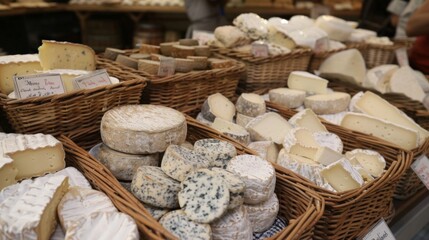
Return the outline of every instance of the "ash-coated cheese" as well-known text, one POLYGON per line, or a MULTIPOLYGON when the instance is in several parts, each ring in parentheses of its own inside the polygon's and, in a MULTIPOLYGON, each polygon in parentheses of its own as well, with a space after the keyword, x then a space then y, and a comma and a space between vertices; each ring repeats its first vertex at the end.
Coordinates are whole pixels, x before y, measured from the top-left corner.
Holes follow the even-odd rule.
POLYGON ((199 223, 209 223, 216 219, 220 218, 227 210, 230 199, 230 194, 228 186, 223 179, 207 169, 201 169, 187 175, 181 185, 181 189, 178 194, 178 197, 180 206, 187 216, 192 220, 199 223))
POLYGON ((319 131, 328 132, 326 128, 321 122, 320 120, 314 112, 310 109, 306 109, 297 113, 289 119, 289 123, 294 127, 301 127, 306 128, 313 131, 319 131))
POLYGON ((274 191, 276 179, 275 175, 275 171, 272 165, 267 161, 257 156, 249 155, 240 155, 232 159, 227 166, 227 170, 237 175, 244 181, 246 186, 244 196, 244 202, 247 204, 257 204, 264 201, 268 200, 270 198, 274 191))
POLYGON ((100 131, 103 142, 109 147, 115 150, 126 153, 135 154, 150 154, 165 151, 170 144, 181 144, 186 140, 187 126, 185 118, 183 114, 171 108, 157 105, 126 105, 113 108, 105 113, 101 121, 101 127, 100 131))
POLYGON ((342 153, 343 149, 343 143, 340 137, 337 135, 333 133, 329 132, 313 132, 313 136, 315 140, 319 145, 323 147, 327 147, 339 153, 342 153))
POLYGON ((216 118, 211 126, 214 129, 234 139, 244 145, 248 145, 250 143, 251 137, 248 131, 243 127, 239 125, 232 122, 227 121, 221 118, 216 118))
POLYGON ((270 102, 271 102, 284 106, 288 108, 296 108, 301 106, 305 103, 304 102, 306 96, 306 92, 301 90, 290 89, 286 88, 276 88, 278 89, 273 89, 269 91, 269 98, 270 102))
POLYGON ((248 147, 249 148, 257 152, 259 156, 268 161, 275 163, 278 156, 279 150, 277 146, 274 142, 270 141, 257 141, 249 144, 248 147))
POLYGON ((312 93, 321 94, 325 94, 327 93, 327 89, 328 81, 320 77, 310 73, 302 71, 294 71, 292 72, 291 72, 288 78, 288 87, 291 89, 299 90, 312 93))
POLYGON ((60 42, 43 40, 42 45, 38 48, 39 52, 40 63, 43 69, 43 70, 58 69, 71 69, 93 71, 96 69, 95 53, 93 49, 85 45, 73 43, 65 42, 60 42))
POLYGON ((107 240, 115 239, 132 240, 136 240, 140 239, 140 238, 137 226, 134 220, 128 215, 123 213, 117 212, 95 212, 85 218, 80 219, 67 230, 66 234, 65 239, 70 240, 90 239, 107 240))
POLYGON ((363 185, 364 182, 362 177, 357 170, 355 170, 348 160, 344 158, 340 160, 329 165, 321 170, 321 174, 326 180, 336 191, 341 192, 351 190, 358 188, 363 185))
POLYGON ((134 154, 130 154, 119 152, 110 148, 104 144, 101 144, 98 155, 98 160, 110 170, 115 177, 119 180, 127 181, 131 181, 135 173, 140 166, 160 166, 160 158, 158 153, 150 154, 146 155, 134 154))
POLYGON ((159 221, 162 226, 178 238, 182 240, 207 240, 211 239, 212 231, 209 224, 198 223, 193 221, 187 217, 183 210, 178 210, 167 213, 159 221))
POLYGON ((320 94, 306 97, 304 103, 305 107, 313 110, 317 114, 333 114, 345 111, 348 108, 351 96, 349 94, 341 92, 334 92, 327 94, 320 94))
POLYGON ((201 112, 203 117, 209 121, 214 121, 216 117, 217 118, 221 118, 228 121, 232 121, 236 111, 235 105, 227 98, 220 93, 216 93, 209 96, 203 104, 201 112))
POLYGON ((156 207, 163 208, 173 209, 179 207, 177 195, 180 190, 180 183, 177 181, 171 178, 163 172, 161 168, 152 166, 141 166, 137 171, 132 181, 131 186, 131 192, 141 201, 145 203, 156 207))
POLYGON ((160 218, 170 211, 170 209, 165 209, 152 206, 148 204, 143 204, 146 210, 149 212, 152 217, 158 221, 159 221, 160 218))
POLYGON ((235 107, 237 112, 250 117, 256 117, 265 113, 266 109, 265 101, 264 100, 260 95, 253 93, 244 93, 240 95, 240 96, 237 100, 235 107))
POLYGON ((205 125, 210 126, 212 126, 210 125, 214 122, 208 120, 204 118, 201 112, 199 113, 198 114, 196 118, 197 121, 205 125))
POLYGON ((21 76, 35 74, 37 71, 42 70, 38 56, 34 54, 26 54, 24 55, 16 55, 0 56, 0 92, 4 94, 9 94, 14 91, 14 81, 13 76, 21 76))
POLYGON ((195 170, 202 168, 207 168, 212 164, 212 160, 198 153, 177 145, 170 145, 166 150, 163 157, 161 164, 161 169, 169 176, 174 179, 178 181, 182 181, 185 179, 186 175, 195 170))
POLYGON ((380 177, 384 171, 384 170, 386 166, 386 162, 383 156, 379 153, 375 151, 367 149, 355 149, 353 150, 345 153, 346 158, 353 164, 351 165, 357 165, 357 163, 363 167, 366 171, 374 177, 380 177))
POLYGON ((243 205, 232 210, 230 210, 226 213, 219 219, 215 221, 210 224, 212 231, 212 236, 213 240, 253 240, 253 233, 251 223, 246 209, 243 205))
POLYGON ((288 121, 278 114, 273 112, 269 112, 257 117, 246 125, 247 130, 250 134, 252 141, 272 141, 278 144, 282 144, 285 136, 292 128, 288 121))
POLYGON ((117 209, 107 195, 102 192, 96 190, 84 188, 76 187, 72 187, 63 197, 60 202, 57 208, 60 222, 64 230, 66 231, 77 221, 82 218, 86 218, 93 213, 98 212, 117 212, 117 209))
POLYGON ((234 174, 224 169, 213 167, 215 168, 210 168, 210 171, 214 173, 217 176, 222 178, 226 184, 230 192, 230 201, 228 207, 228 209, 233 209, 243 204, 244 200, 245 183, 237 176, 234 174))
POLYGON ((225 168, 230 160, 238 154, 235 148, 232 144, 228 142, 215 139, 202 139, 194 142, 194 151, 210 160, 211 162, 210 166, 216 167, 225 168))
POLYGON ((277 216, 279 209, 279 202, 275 192, 268 200, 255 205, 244 205, 245 209, 247 210, 253 231, 254 232, 262 232, 270 228, 274 222, 277 216))
POLYGON ((54 176, 45 181, 35 181, 29 184, 23 193, 19 193, 15 195, 10 196, 0 204, 0 236, 3 236, 2 239, 48 239, 55 230, 56 224, 56 208, 61 199, 68 189, 67 177, 63 176, 54 176))
POLYGON ((236 124, 245 128, 249 122, 253 120, 254 118, 255 117, 251 117, 241 114, 242 113, 237 113, 236 116, 236 124))

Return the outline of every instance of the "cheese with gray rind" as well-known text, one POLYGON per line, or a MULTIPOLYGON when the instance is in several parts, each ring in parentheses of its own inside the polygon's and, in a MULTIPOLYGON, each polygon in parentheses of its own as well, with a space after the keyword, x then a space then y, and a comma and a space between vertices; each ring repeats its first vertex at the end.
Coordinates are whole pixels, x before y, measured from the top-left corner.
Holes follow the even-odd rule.
POLYGON ((228 121, 232 122, 234 116, 236 111, 235 105, 227 98, 221 94, 220 93, 216 93, 209 96, 203 104, 201 111, 203 117, 209 121, 213 122, 216 118, 221 118, 228 121))
POLYGON ((259 95, 252 93, 244 93, 240 95, 240 96, 237 100, 235 107, 237 112, 245 115, 251 117, 256 117, 266 112, 266 107, 264 99, 259 95))
POLYGON ((170 144, 181 144, 186 140, 187 126, 185 118, 183 114, 171 108, 158 105, 126 105, 113 108, 105 113, 101 121, 100 133, 104 144, 113 149, 121 152, 133 154, 150 154, 165 151, 170 144))
POLYGON ((211 160, 210 166, 216 167, 225 168, 230 160, 237 155, 237 152, 235 146, 228 142, 215 139, 202 139, 194 142, 194 151, 199 154, 211 160))
POLYGON ((273 112, 269 112, 257 117, 246 125, 247 130, 250 134, 252 141, 272 141, 278 144, 282 144, 285 136, 292 128, 288 121, 278 114, 273 112))
POLYGON ((163 208, 174 209, 179 207, 179 201, 178 203, 177 195, 180 190, 180 183, 177 181, 171 178, 162 171, 161 168, 152 166, 141 166, 137 171, 132 181, 131 186, 131 192, 141 201, 145 203, 156 207, 163 208))
POLYGON ((161 169, 169 176, 174 179, 178 181, 183 181, 188 174, 195 170, 202 168, 208 168, 212 164, 212 160, 198 153, 177 145, 170 145, 166 150, 163 157, 161 164, 161 169))
POLYGON ((254 232, 262 232, 270 228, 274 222, 277 216, 279 209, 279 202, 275 192, 268 200, 255 205, 244 205, 245 209, 247 210, 253 231, 254 232))
POLYGON ((317 114, 335 114, 347 110, 351 98, 349 94, 341 92, 332 92, 334 93, 315 95, 306 97, 304 103, 305 107, 313 110, 317 114))
POLYGON ((193 221, 187 217, 183 210, 177 210, 168 213, 163 216, 159 221, 161 225, 171 233, 178 238, 182 240, 193 240, 198 239, 202 240, 211 239, 212 231, 209 224, 198 223, 193 221))
POLYGON ((253 120, 254 118, 255 117, 251 117, 238 113, 236 115, 236 124, 237 124, 245 128, 249 122, 253 120))
POLYGON ((248 147, 249 148, 257 152, 259 156, 268 161, 275 163, 278 156, 279 149, 275 143, 271 141, 257 141, 249 144, 248 147))
POLYGON ((326 128, 321 122, 317 115, 310 109, 306 109, 299 112, 294 115, 289 119, 289 123, 294 127, 301 127, 306 128, 315 132, 318 131, 328 132, 326 128))
POLYGON ((199 113, 198 114, 196 118, 197 121, 205 125, 210 126, 211 126, 213 122, 210 121, 204 118, 201 112, 199 113))
POLYGON ((244 145, 248 145, 250 143, 251 137, 248 131, 243 127, 239 125, 232 122, 227 121, 221 118, 216 118, 211 126, 214 129, 234 139, 240 143, 244 145))
POLYGON ((286 88, 279 88, 275 89, 271 89, 269 92, 269 98, 270 102, 284 106, 288 108, 296 108, 302 106, 306 97, 306 92, 301 90, 290 89, 286 88))
POLYGON ((226 170, 221 168, 214 167, 209 169, 217 176, 218 176, 222 178, 228 187, 228 188, 230 192, 230 201, 228 207, 228 209, 233 209, 243 204, 244 200, 244 196, 245 184, 239 177, 232 173, 226 170))
POLYGON ((247 211, 243 205, 232 210, 230 210, 226 213, 219 219, 215 221, 210 224, 212 231, 212 236, 213 240, 253 240, 253 233, 250 220, 247 211))

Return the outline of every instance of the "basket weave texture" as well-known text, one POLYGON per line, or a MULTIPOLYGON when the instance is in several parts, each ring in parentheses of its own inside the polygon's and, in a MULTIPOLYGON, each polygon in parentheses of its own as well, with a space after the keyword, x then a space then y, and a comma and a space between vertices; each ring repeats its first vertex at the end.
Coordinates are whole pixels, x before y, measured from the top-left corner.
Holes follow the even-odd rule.
POLYGON ((395 59, 396 59, 395 50, 405 47, 409 47, 411 45, 407 42, 403 41, 394 41, 393 45, 368 44, 366 44, 366 47, 363 52, 362 51, 365 60, 366 66, 368 69, 376 67, 381 65, 394 63, 395 59))
MULTIPOLYGON (((78 168, 92 184, 96 188, 106 193, 120 211, 128 214, 135 219, 143 239, 174 239, 174 237, 153 218, 144 207, 131 193, 124 189, 107 168, 100 163, 81 147, 73 142, 76 141, 83 143, 88 147, 93 143, 95 138, 100 143, 99 129, 93 127, 82 131, 77 131, 67 136, 62 135, 59 139, 63 142, 67 155, 67 164, 78 168)), ((279 215, 289 220, 288 226, 270 239, 313 239, 314 227, 322 215, 324 208, 324 200, 314 191, 306 187, 298 181, 299 179, 295 174, 287 172, 276 172, 277 181, 275 191, 278 197, 280 204, 279 215)), ((188 129, 187 140, 192 143, 199 139, 208 138, 214 138, 231 142, 235 145, 238 154, 256 154, 252 151, 247 149, 230 138, 219 133, 197 122, 192 118, 187 116, 188 129)))
MULTIPOLYGON (((301 177, 301 183, 306 186, 313 189, 325 199, 325 210, 321 219, 316 225, 316 230, 314 239, 351 239, 359 235, 359 233, 365 231, 383 216, 389 222, 394 214, 392 206, 394 193, 397 184, 405 172, 409 167, 414 153, 397 148, 386 142, 371 136, 345 129, 322 120, 322 122, 330 132, 337 134, 342 139, 344 146, 344 151, 349 151, 357 148, 370 149, 377 151, 385 158, 387 165, 387 169, 382 176, 358 189, 353 190, 342 193, 334 193, 317 186, 313 183, 301 177)), ((293 116, 296 112, 290 109, 268 102, 266 107, 270 110, 278 113, 287 119, 293 116)), ((277 172, 285 172, 289 170, 277 165, 277 172)))
POLYGON ((104 113, 108 110, 119 105, 134 104, 139 104, 141 100, 141 96, 146 84, 146 80, 140 76, 118 69, 110 67, 110 64, 101 59, 97 59, 97 69, 107 69, 110 76, 118 78, 120 83, 87 90, 81 90, 70 93, 61 94, 49 96, 24 99, 10 99, 5 94, 0 94, 0 105, 10 124, 12 129, 16 132, 29 134, 36 133, 42 133, 55 135, 66 134, 80 128, 85 128, 99 124, 104 113))

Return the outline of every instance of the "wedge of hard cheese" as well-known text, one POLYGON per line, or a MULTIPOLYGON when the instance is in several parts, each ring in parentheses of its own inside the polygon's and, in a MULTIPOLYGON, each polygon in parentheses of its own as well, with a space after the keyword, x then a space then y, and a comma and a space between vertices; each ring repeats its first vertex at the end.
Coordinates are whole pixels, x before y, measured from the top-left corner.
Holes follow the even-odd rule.
POLYGON ((24 55, 18 55, 0 56, 0 92, 4 94, 8 94, 14 91, 14 85, 13 76, 18 76, 29 75, 34 74, 42 69, 40 64, 39 57, 34 54, 28 54, 24 55))
POLYGON ((363 58, 361 53, 355 49, 350 49, 348 50, 342 51, 334 54, 327 58, 321 65, 319 69, 320 75, 321 77, 329 79, 336 79, 356 84, 361 85, 365 78, 366 74, 366 69, 365 62, 363 58))

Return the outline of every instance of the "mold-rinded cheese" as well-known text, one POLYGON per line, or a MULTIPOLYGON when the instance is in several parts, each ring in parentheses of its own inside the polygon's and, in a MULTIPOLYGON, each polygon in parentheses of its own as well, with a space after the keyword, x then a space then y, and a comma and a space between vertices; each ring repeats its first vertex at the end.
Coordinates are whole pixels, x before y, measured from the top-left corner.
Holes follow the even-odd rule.
POLYGON ((330 79, 336 79, 356 84, 361 85, 365 78, 366 74, 366 69, 365 62, 361 54, 358 50, 354 49, 349 49, 334 54, 327 58, 321 65, 319 69, 320 75, 322 77, 330 79))
POLYGON ((19 76, 35 74, 38 71, 42 69, 38 56, 34 54, 27 54, 23 55, 16 55, 0 56, 0 92, 7 95, 14 91, 14 81, 13 76, 19 76))
POLYGON ((240 95, 240 96, 237 100, 235 107, 237 112, 245 115, 251 117, 256 117, 265 113, 266 111, 266 107, 264 99, 259 95, 254 93, 244 93, 240 95))
POLYGON ((76 187, 71 187, 63 197, 58 205, 57 209, 60 222, 63 229, 67 232, 73 224, 77 221, 82 218, 86 218, 93 213, 98 212, 117 212, 117 209, 107 195, 102 192, 96 190, 84 188, 76 187))
POLYGON ((129 154, 116 151, 110 148, 104 144, 101 144, 98 155, 98 160, 110 170, 115 177, 119 180, 127 181, 131 181, 137 170, 141 166, 160 166, 160 158, 158 153, 151 154, 147 155, 129 154))
POLYGON ((341 192, 351 190, 358 188, 363 185, 364 182, 362 177, 352 166, 347 159, 343 159, 329 165, 321 170, 321 174, 327 181, 336 191, 341 192))
POLYGON ((254 117, 251 117, 238 113, 236 115, 236 124, 237 124, 243 127, 246 127, 248 123, 254 119, 254 117))
POLYGON ((303 105, 306 96, 306 92, 301 90, 297 90, 285 88, 278 88, 276 89, 271 89, 269 92, 269 98, 270 102, 271 102, 284 106, 288 108, 296 108, 303 105))
POLYGON ((201 169, 187 175, 181 184, 181 189, 178 194, 178 197, 180 206, 187 216, 192 220, 199 223, 209 223, 221 217, 227 210, 230 199, 230 194, 229 189, 226 183, 223 179, 207 169, 201 169))
POLYGON ((390 88, 392 92, 401 93, 414 100, 422 102, 426 95, 423 89, 420 85, 417 79, 416 75, 414 71, 411 67, 407 66, 402 66, 398 70, 394 72, 390 80, 390 88))
POLYGON ((183 210, 178 210, 167 213, 159 221, 162 226, 178 238, 182 240, 207 239, 211 239, 212 231, 209 224, 198 223, 193 221, 187 217, 183 210))
POLYGON ((56 208, 61 199, 68 189, 67 177, 63 176, 50 177, 46 182, 36 181, 32 182, 26 189, 24 193, 11 196, 0 204, 0 235, 5 239, 48 239, 55 230, 56 224, 56 208))
POLYGON ((353 31, 353 29, 345 20, 332 16, 327 15, 323 15, 318 17, 315 23, 316 26, 320 28, 327 33, 329 38, 333 40, 340 41, 347 41, 353 31))
POLYGON ((32 135, 13 135, 4 139, 2 142, 3 152, 5 155, 13 160, 13 165, 18 171, 16 176, 16 180, 20 180, 58 171, 65 168, 65 153, 61 142, 51 135, 37 134, 32 135))
POLYGON ((320 120, 314 112, 310 109, 306 109, 297 113, 289 119, 289 123, 294 127, 301 127, 306 128, 313 131, 319 131, 328 132, 326 128, 321 122, 320 120))
POLYGON ((230 210, 226 213, 219 219, 211 223, 210 226, 212 230, 212 236, 213 240, 253 240, 253 233, 251 224, 248 213, 244 206, 240 206, 232 210, 230 210))
POLYGON ((387 121, 413 130, 418 132, 419 138, 419 145, 423 144, 429 136, 429 132, 421 127, 416 123, 404 113, 396 107, 391 104, 379 96, 371 92, 367 91, 356 103, 356 108, 360 111, 374 117, 382 119, 387 121))
POLYGON ((255 205, 244 205, 244 208, 247 210, 253 231, 256 232, 262 232, 270 228, 274 222, 277 216, 279 209, 279 202, 275 192, 268 200, 255 205))
POLYGON ((314 160, 316 156, 317 150, 318 152, 318 147, 312 146, 308 146, 298 143, 297 143, 293 145, 288 150, 284 149, 289 153, 295 155, 301 156, 309 159, 314 160))
POLYGON ((327 132, 315 132, 314 131, 313 136, 315 140, 319 145, 323 147, 327 147, 339 153, 342 153, 343 149, 343 143, 340 137, 337 135, 333 133, 327 132))
POLYGON ((248 147, 249 148, 256 151, 259 155, 259 156, 268 161, 275 163, 278 156, 279 149, 275 143, 271 141, 257 141, 249 144, 248 147))
POLYGON ((372 117, 368 115, 356 113, 347 113, 341 122, 341 126, 352 130, 375 136, 403 149, 407 150, 411 150, 418 147, 419 141, 419 137, 418 133, 414 130, 377 118, 372 117))
POLYGON ((350 99, 351 98, 349 94, 341 92, 334 92, 327 94, 320 94, 306 97, 304 103, 306 108, 310 108, 317 114, 333 114, 341 112, 346 110, 349 105, 350 99))
POLYGON ((251 137, 249 132, 243 127, 239 125, 221 118, 216 118, 211 126, 211 127, 220 132, 234 139, 244 145, 248 145, 250 143, 251 137))
POLYGON ((204 118, 208 120, 213 122, 216 118, 221 118, 228 121, 232 121, 236 111, 235 105, 228 99, 220 93, 216 93, 209 96, 203 104, 201 112, 204 118))
POLYGON ((342 154, 335 151, 330 148, 326 147, 319 147, 315 155, 314 160, 315 161, 319 163, 324 165, 328 165, 341 159, 345 157, 342 154))
POLYGON ((233 209, 243 204, 244 200, 244 196, 245 184, 239 177, 228 171, 224 169, 213 167, 215 168, 210 168, 211 172, 213 173, 217 176, 222 178, 226 184, 230 192, 230 199, 228 207, 228 209, 233 209))
POLYGON ((3 150, 1 146, 0 147, 0 190, 4 189, 4 188, 13 184, 17 183, 16 179, 17 173, 18 175, 18 170, 13 164, 13 160, 7 156, 3 154, 3 150))
POLYGON ((73 43, 65 42, 60 42, 43 40, 42 44, 39 48, 39 53, 40 63, 43 69, 43 70, 58 69, 71 69, 93 71, 96 69, 95 53, 93 49, 85 45, 73 43))
POLYGON ((317 40, 327 37, 327 35, 324 31, 317 27, 311 27, 303 29, 301 26, 297 26, 300 28, 288 34, 299 46, 310 48, 314 50, 315 50, 317 40))
POLYGON ((66 233, 65 239, 69 240, 88 239, 109 240, 113 239, 136 240, 140 239, 140 238, 137 226, 134 220, 128 215, 123 213, 117 212, 96 212, 87 217, 79 219, 76 223, 70 227, 66 233))
POLYGON ((174 179, 178 181, 183 181, 188 174, 193 171, 202 168, 207 168, 212 164, 212 160, 198 153, 177 145, 171 144, 166 150, 164 154, 163 158, 161 162, 161 169, 169 176, 174 179))
POLYGON ((246 125, 247 130, 250 134, 252 141, 272 141, 278 144, 282 144, 284 138, 289 131, 292 130, 292 126, 288 122, 288 121, 278 114, 273 112, 269 112, 257 117, 246 125))
POLYGON ((209 159, 211 162, 210 166, 224 168, 226 168, 227 164, 231 159, 237 155, 237 152, 235 148, 232 144, 228 142, 215 139, 202 139, 194 142, 194 151, 199 154, 209 159))
POLYGON ((171 108, 157 105, 126 105, 113 108, 105 113, 101 121, 101 127, 100 131, 103 142, 109 147, 120 152, 135 154, 148 154, 162 152, 171 144, 181 144, 186 140, 187 126, 185 118, 183 114, 171 108))
POLYGON ((298 145, 311 147, 316 148, 320 147, 319 143, 315 140, 313 133, 311 130, 305 128, 297 127, 298 128, 294 128, 286 134, 283 142, 283 146, 286 151, 287 152, 291 152, 290 151, 293 146, 298 144, 298 145))
POLYGON ((268 26, 267 21, 256 14, 252 13, 243 13, 238 16, 233 20, 233 24, 239 28, 248 35, 251 39, 256 40, 263 38, 266 38, 268 34, 268 26))
POLYGON ((132 181, 131 186, 131 192, 141 201, 145 203, 156 207, 172 209, 179 207, 179 203, 177 198, 177 194, 180 190, 180 183, 175 180, 171 178, 163 172, 161 168, 152 166, 143 166, 138 169, 132 181))
POLYGON ((388 65, 383 65, 375 67, 367 71, 366 78, 362 85, 365 87, 374 89, 382 93, 386 93, 390 91, 390 88, 389 83, 392 76, 399 68, 397 65, 391 64, 386 64, 388 65))
POLYGON ((386 162, 383 156, 377 152, 372 150, 366 149, 355 149, 353 150, 345 153, 346 158, 355 166, 356 162, 360 164, 364 169, 374 177, 380 177, 384 171, 384 170, 386 166, 386 162))
POLYGON ((291 72, 288 78, 288 87, 291 89, 299 90, 314 93, 321 94, 325 94, 327 93, 327 89, 328 81, 322 78, 310 73, 302 71, 294 71, 292 72, 291 72))
POLYGON ((364 40, 368 38, 377 36, 377 33, 374 31, 369 30, 365 29, 357 28, 358 29, 354 29, 354 30, 349 37, 348 41, 353 42, 364 42, 364 40))
POLYGON ((158 221, 161 220, 159 219, 171 210, 169 209, 165 209, 156 207, 143 203, 143 204, 145 208, 150 214, 152 217, 158 221))
POLYGON ((275 171, 272 165, 267 161, 257 156, 249 155, 240 155, 232 159, 227 166, 227 170, 237 175, 245 182, 246 186, 244 196, 244 202, 247 204, 256 204, 260 203, 269 199, 274 192, 275 185, 276 179, 275 175, 275 171))
POLYGON ((47 176, 51 175, 54 176, 67 176, 68 178, 68 182, 70 187, 77 187, 91 189, 91 185, 90 184, 83 174, 73 167, 68 167, 55 173, 46 175, 47 176))
MULTIPOLYGON (((354 112, 361 113, 361 112, 356 106, 356 104, 364 94, 364 93, 365 92, 361 91, 357 93, 351 98, 349 106, 349 110, 350 112, 354 112)), ((339 124, 340 123, 336 124, 339 125, 339 124)))
POLYGON ((199 113, 198 114, 196 118, 197 121, 205 125, 210 126, 212 126, 210 125, 214 122, 208 120, 204 118, 201 112, 199 113))
POLYGON ((231 48, 247 44, 251 42, 250 38, 246 37, 248 36, 238 28, 234 26, 220 26, 215 29, 214 34, 217 40, 221 42, 226 48, 231 48))

